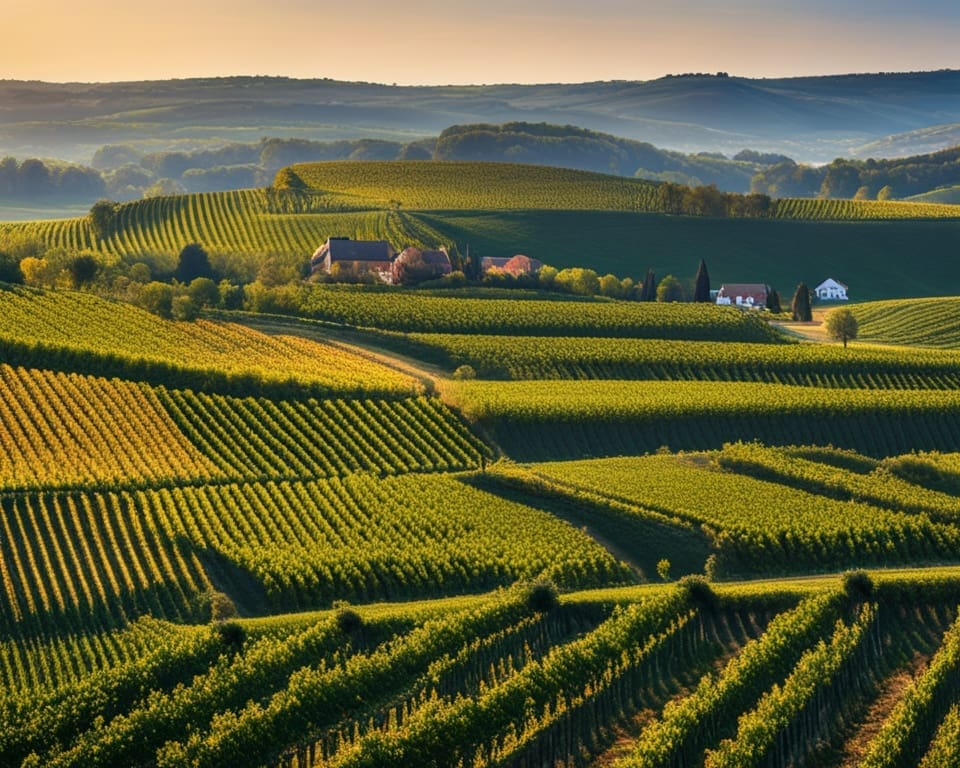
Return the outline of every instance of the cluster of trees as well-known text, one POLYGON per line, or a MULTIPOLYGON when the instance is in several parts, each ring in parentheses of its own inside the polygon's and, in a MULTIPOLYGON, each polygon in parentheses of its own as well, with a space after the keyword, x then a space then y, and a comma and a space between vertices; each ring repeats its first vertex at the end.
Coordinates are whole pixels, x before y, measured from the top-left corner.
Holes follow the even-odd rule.
POLYGON ((838 159, 822 167, 799 165, 789 160, 761 169, 753 178, 750 191, 777 197, 815 197, 845 199, 872 199, 883 200, 908 197, 941 187, 960 184, 960 146, 942 151, 905 158, 880 160, 869 159, 864 161, 838 159))
POLYGON ((0 198, 18 198, 28 200, 35 200, 47 197, 52 198, 85 201, 103 194, 107 187, 99 172, 93 169, 71 164, 54 162, 31 158, 18 162, 14 157, 4 157, 0 162, 0 198))
POLYGON ((35 159, 19 161, 11 157, 0 160, 0 197, 87 201, 105 195, 120 201, 153 196, 269 186, 276 171, 291 164, 332 160, 471 160, 532 163, 638 177, 693 186, 714 184, 722 189, 747 193, 754 175, 771 164, 790 160, 784 156, 745 150, 731 159, 719 153, 688 154, 660 149, 650 144, 569 126, 515 122, 501 125, 484 124, 452 126, 438 136, 406 143, 373 139, 322 141, 288 138, 266 138, 251 143, 230 143, 219 147, 149 152, 130 144, 103 145, 94 155, 90 167, 35 159))

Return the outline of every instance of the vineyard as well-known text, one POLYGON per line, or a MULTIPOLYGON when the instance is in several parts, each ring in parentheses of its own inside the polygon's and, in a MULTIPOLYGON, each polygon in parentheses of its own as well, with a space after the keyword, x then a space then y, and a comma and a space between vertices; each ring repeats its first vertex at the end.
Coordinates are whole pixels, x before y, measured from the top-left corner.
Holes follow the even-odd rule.
MULTIPOLYGON (((307 284, 297 288, 303 317, 222 313, 180 323, 83 292, 4 288, 0 298, 0 766, 97 766, 335 768, 553 768, 935 767, 957 765, 960 699, 960 372, 952 300, 855 306, 863 338, 942 349, 794 343, 756 313, 711 305, 644 303, 480 287, 444 291, 307 284)), ((553 227, 571 259, 608 247, 636 275, 657 264, 655 230, 687 233, 668 250, 689 255, 746 223, 770 240, 748 258, 780 270, 771 255, 812 237, 820 270, 848 237, 858 241, 876 291, 899 278, 879 265, 872 243, 914 237, 918 254, 957 223, 937 206, 831 201, 775 201, 776 220, 750 222, 653 215, 658 187, 653 183, 544 168, 465 164, 335 163, 296 167, 309 191, 254 190, 147 200, 120 206, 113 232, 95 240, 84 220, 21 225, 53 246, 99 250, 105 258, 174 257, 187 241, 249 260, 275 253, 310 253, 326 236, 385 237, 396 245, 453 242, 550 245, 538 227, 553 227)))
POLYGON ((847 350, 832 346, 801 344, 781 345, 735 342, 674 341, 662 338, 636 339, 628 345, 615 338, 554 337, 416 333, 399 336, 380 335, 379 340, 402 352, 453 371, 461 365, 471 365, 480 378, 518 380, 561 379, 596 379, 748 381, 830 388, 911 389, 956 389, 960 383, 960 354, 918 349, 894 349, 860 346, 847 350))
POLYGON ((942 297, 935 299, 918 299, 875 302, 851 307, 860 325, 860 338, 880 343, 954 349, 960 348, 960 297, 942 297))
POLYGON ((346 287, 318 286, 310 289, 301 308, 303 315, 315 319, 354 326, 423 333, 457 333, 532 336, 596 336, 622 338, 662 338, 728 341, 783 342, 783 337, 757 316, 731 308, 712 305, 673 304, 663 305, 595 300, 579 301, 573 306, 566 300, 514 298, 479 298, 398 292, 368 291, 346 287))
POLYGON ((535 608, 527 591, 515 589, 430 611, 421 604, 398 604, 386 612, 363 608, 335 611, 265 625, 241 620, 245 633, 235 638, 213 627, 180 629, 156 620, 137 622, 116 644, 130 650, 87 670, 48 680, 28 667, 33 656, 5 656, 18 684, 0 696, 0 758, 8 765, 110 766, 140 763, 163 766, 555 765, 577 755, 576 764, 634 766, 794 764, 837 765, 854 750, 864 766, 950 765, 935 761, 955 750, 959 630, 954 625, 960 582, 954 570, 933 578, 881 575, 799 583, 792 589, 709 586, 702 582, 571 594, 554 607, 535 608), (879 717, 883 726, 866 740, 858 736, 867 717, 879 717), (894 682, 902 687, 892 706, 882 703, 894 682), (153 649, 139 655, 132 650, 149 639, 153 649))
MULTIPOLYGON (((861 478, 859 494, 854 483, 844 492, 825 492, 819 487, 793 482, 787 474, 792 466, 803 468, 816 462, 787 458, 777 450, 734 446, 713 459, 708 455, 661 455, 533 464, 527 483, 545 482, 557 492, 590 497, 623 519, 637 518, 637 535, 641 535, 643 518, 693 525, 710 540, 715 572, 729 576, 763 573, 814 571, 820 569, 952 560, 960 538, 960 499, 881 475, 861 478), (755 471, 763 457, 771 465, 786 469, 755 471), (750 466, 736 455, 744 452, 759 455, 750 466), (898 498, 911 500, 906 508, 896 502, 898 498), (876 480, 872 493, 865 490, 876 480)), ((837 477, 828 465, 818 465, 822 477, 837 477)))
POLYGON ((771 444, 835 445, 871 455, 888 456, 919 450, 957 451, 960 425, 960 395, 954 390, 855 389, 721 381, 546 380, 542 381, 444 381, 443 393, 471 419, 480 422, 512 459, 527 461, 635 454, 655 451, 665 446, 677 451, 717 448, 733 440, 757 440, 771 444))
POLYGON ((421 386, 412 379, 342 347, 291 337, 263 335, 235 323, 195 322, 171 322, 125 303, 104 300, 88 294, 13 288, 0 291, 0 345, 6 361, 30 367, 72 370, 184 387, 207 388, 244 394, 266 390, 283 393, 307 390, 329 395, 376 395, 399 398, 419 392, 421 386))

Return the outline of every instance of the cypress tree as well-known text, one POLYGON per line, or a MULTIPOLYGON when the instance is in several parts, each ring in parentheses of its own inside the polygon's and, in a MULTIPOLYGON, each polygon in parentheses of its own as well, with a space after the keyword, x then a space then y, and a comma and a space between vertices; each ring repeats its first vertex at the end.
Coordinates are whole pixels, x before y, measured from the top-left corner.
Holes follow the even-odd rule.
POLYGON ((781 300, 780 297, 779 292, 776 291, 769 285, 765 307, 769 312, 778 314, 782 312, 781 300))
POLYGON ((655 275, 652 269, 649 268, 644 279, 640 295, 640 301, 645 302, 652 302, 656 300, 656 282, 655 275))
POLYGON ((693 301, 696 302, 705 303, 710 301, 710 280, 707 268, 704 259, 701 258, 695 280, 695 287, 693 301))
POLYGON ((791 303, 792 319, 795 321, 808 322, 812 320, 812 313, 810 301, 810 292, 805 282, 801 282, 797 287, 791 303))

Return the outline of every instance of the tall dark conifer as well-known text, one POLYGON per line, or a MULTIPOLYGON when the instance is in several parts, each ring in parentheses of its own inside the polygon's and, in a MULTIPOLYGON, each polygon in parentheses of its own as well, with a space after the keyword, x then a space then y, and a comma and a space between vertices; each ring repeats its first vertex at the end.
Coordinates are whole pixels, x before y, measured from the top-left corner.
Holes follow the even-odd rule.
POLYGON ((695 287, 693 301, 703 303, 710 302, 710 280, 705 261, 701 258, 695 279, 695 287))
POLYGON ((791 303, 792 319, 795 321, 808 322, 812 320, 812 313, 810 299, 810 292, 805 282, 801 282, 797 287, 791 303))
POLYGON ((652 302, 656 300, 656 282, 655 275, 652 269, 649 268, 644 279, 640 295, 640 301, 645 302, 652 302))

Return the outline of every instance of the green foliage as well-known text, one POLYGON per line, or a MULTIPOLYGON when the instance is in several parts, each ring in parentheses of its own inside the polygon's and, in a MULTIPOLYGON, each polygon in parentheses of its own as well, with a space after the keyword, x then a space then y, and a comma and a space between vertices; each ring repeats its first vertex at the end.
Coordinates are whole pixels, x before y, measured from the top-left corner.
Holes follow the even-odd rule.
POLYGON ((344 601, 334 601, 335 616, 335 620, 337 627, 342 634, 349 635, 353 634, 360 630, 363 625, 363 620, 361 616, 344 601))
POLYGON ((90 227, 95 237, 102 240, 110 236, 113 232, 116 221, 116 203, 110 200, 100 199, 91 207, 89 215, 90 227))
POLYGON ((685 300, 685 292, 683 286, 678 279, 673 276, 668 274, 662 278, 657 287, 656 292, 656 300, 661 303, 680 302, 685 300))
POLYGON ((218 277, 211 267, 208 254, 199 243, 189 243, 180 252, 176 268, 174 272, 174 278, 182 283, 189 283, 198 278, 216 279, 218 277))
POLYGON ((657 566, 657 575, 664 581, 669 581, 670 579, 671 564, 669 560, 664 558, 658 561, 657 566))
POLYGON ((845 348, 850 340, 856 339, 858 332, 858 322, 855 315, 848 307, 840 307, 832 310, 825 316, 824 325, 827 332, 834 339, 842 342, 845 348))
POLYGON ((891 502, 872 504, 865 500, 837 499, 774 478, 760 479, 738 471, 719 472, 708 463, 686 460, 683 456, 657 455, 642 457, 557 462, 534 465, 535 474, 575 491, 585 491, 627 505, 633 514, 643 518, 650 510, 700 527, 713 541, 719 571, 725 575, 754 573, 795 572, 824 567, 835 569, 844 563, 907 564, 920 555, 931 560, 952 558, 960 545, 955 498, 952 513, 932 517, 914 510, 904 511, 891 502))
POLYGON ((701 258, 695 278, 695 285, 693 299, 694 302, 708 302, 711 300, 710 293, 710 280, 708 271, 704 260, 701 258))
POLYGON ((558 591, 556 585, 547 580, 540 580, 524 585, 523 590, 525 604, 532 610, 541 613, 545 613, 555 609, 559 606, 559 600, 558 591))
POLYGON ((804 443, 845 447, 875 456, 895 455, 914 450, 957 450, 955 425, 960 425, 960 398, 955 391, 824 388, 723 381, 481 381, 444 383, 444 392, 469 418, 481 421, 508 454, 516 460, 541 460, 645 453, 667 444, 674 450, 700 450, 718 448, 728 441, 758 439, 772 445, 795 444, 800 434, 804 443))
POLYGON ((477 298, 421 292, 403 292, 336 286, 312 286, 303 298, 298 309, 301 316, 360 327, 431 333, 511 334, 521 336, 577 336, 729 340, 768 342, 782 341, 784 337, 759 318, 732 308, 709 305, 650 305, 634 302, 615 302, 600 300, 572 300, 549 294, 527 294, 507 299, 495 294, 477 298))

